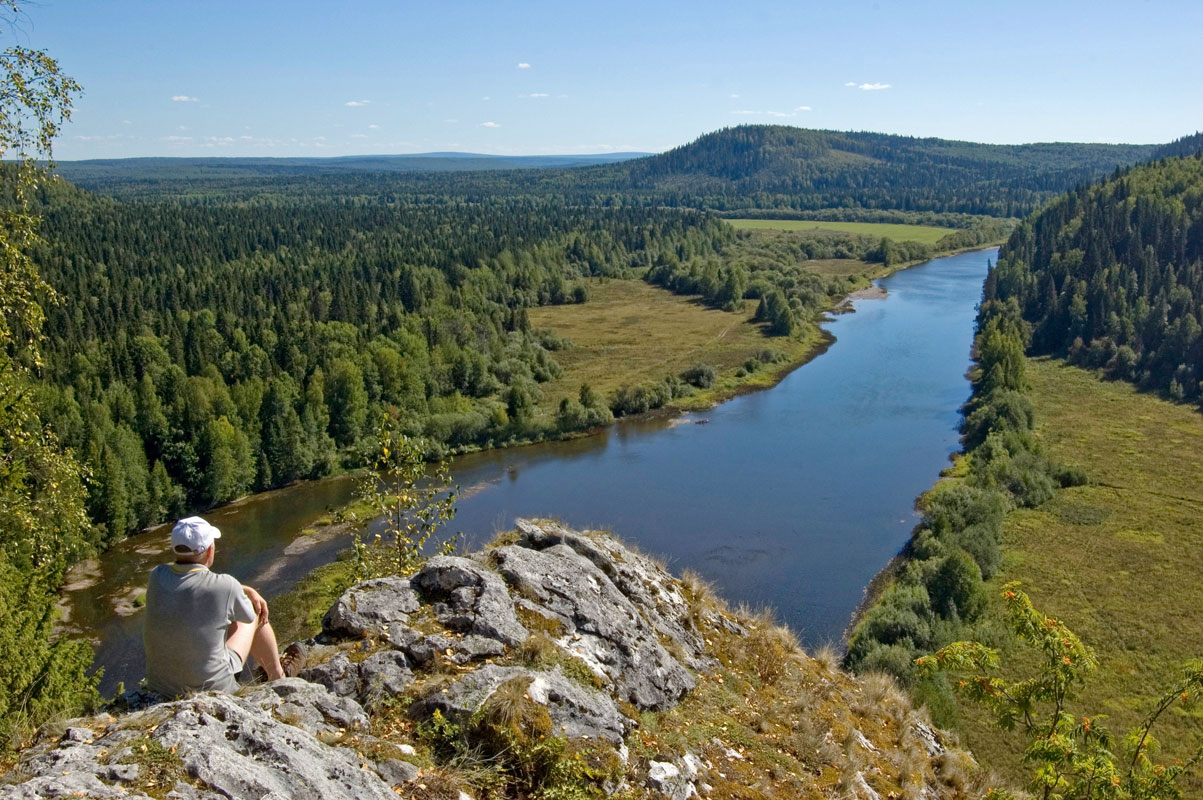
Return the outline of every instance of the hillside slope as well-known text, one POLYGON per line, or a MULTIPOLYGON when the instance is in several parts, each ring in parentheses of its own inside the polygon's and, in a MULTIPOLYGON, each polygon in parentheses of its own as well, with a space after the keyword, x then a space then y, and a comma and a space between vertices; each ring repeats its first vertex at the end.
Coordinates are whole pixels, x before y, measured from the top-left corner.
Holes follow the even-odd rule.
POLYGON ((1066 355, 1075 363, 1104 368, 1109 376, 1162 392, 1177 400, 1198 400, 1203 372, 1203 154, 1164 160, 1126 170, 1099 184, 1069 193, 1017 229, 1000 253, 999 264, 986 283, 986 300, 1015 301, 1032 327, 1031 353, 1066 355))

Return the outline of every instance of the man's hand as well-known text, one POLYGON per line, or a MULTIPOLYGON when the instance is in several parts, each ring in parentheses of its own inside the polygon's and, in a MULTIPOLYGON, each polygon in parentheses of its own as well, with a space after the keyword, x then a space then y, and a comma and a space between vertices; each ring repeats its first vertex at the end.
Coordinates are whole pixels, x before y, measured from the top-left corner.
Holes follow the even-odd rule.
POLYGON ((252 605, 260 624, 265 624, 268 620, 268 606, 265 600, 255 589, 244 585, 242 588, 252 605))

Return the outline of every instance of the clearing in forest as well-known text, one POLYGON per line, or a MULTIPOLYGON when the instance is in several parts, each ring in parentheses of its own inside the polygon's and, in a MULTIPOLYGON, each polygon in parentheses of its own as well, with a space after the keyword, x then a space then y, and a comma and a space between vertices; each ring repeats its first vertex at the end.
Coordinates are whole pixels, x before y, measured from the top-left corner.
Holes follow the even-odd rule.
MULTIPOLYGON (((1093 485, 1063 489, 1040 508, 1015 510, 1005 520, 1004 566, 990 584, 992 596, 1005 581, 1020 580, 1039 610, 1063 621, 1098 653, 1100 665, 1073 712, 1109 715, 1104 724, 1120 737, 1149 714, 1159 693, 1170 686, 1178 664, 1203 654, 1203 584, 1199 579, 1203 546, 1203 417, 1197 409, 1138 392, 1130 383, 1100 381, 1095 374, 1052 359, 1033 359, 1028 370, 1040 438, 1055 460, 1084 467, 1093 485)), ((1025 771, 1018 769, 1020 737, 991 729, 982 717, 967 726, 970 746, 987 767, 1020 781, 1025 771)), ((1203 730, 1203 711, 1198 708, 1165 714, 1154 731, 1168 756, 1188 757, 1203 730)), ((1030 655, 1004 653, 1004 664, 1015 658, 1032 663, 1030 655)), ((1197 791, 1201 784, 1195 781, 1185 788, 1197 791)))
POLYGON ((799 340, 764 336, 762 326, 752 321, 758 301, 745 299, 743 311, 727 312, 707 307, 697 298, 678 296, 640 280, 588 279, 589 302, 581 305, 546 306, 529 310, 531 325, 552 330, 559 336, 571 340, 571 346, 553 354, 565 371, 559 378, 543 385, 542 407, 553 413, 562 397, 576 397, 583 382, 606 395, 624 385, 636 386, 659 381, 667 375, 676 375, 700 363, 711 365, 718 371, 717 391, 729 391, 741 385, 770 384, 775 371, 772 364, 746 376, 736 376, 750 358, 767 349, 781 353, 789 363, 797 362, 810 351, 818 336, 818 328, 811 325, 799 340))
POLYGON ((895 241, 911 241, 933 245, 946 235, 956 232, 956 229, 919 225, 887 223, 822 221, 810 220, 732 219, 726 220, 736 228, 758 230, 782 230, 787 231, 822 230, 889 238, 895 241))

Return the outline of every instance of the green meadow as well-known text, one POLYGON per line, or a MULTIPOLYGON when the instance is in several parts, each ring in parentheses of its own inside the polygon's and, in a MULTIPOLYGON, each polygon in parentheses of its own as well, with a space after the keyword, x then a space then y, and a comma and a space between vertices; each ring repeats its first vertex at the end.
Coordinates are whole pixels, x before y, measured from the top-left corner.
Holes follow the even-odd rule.
MULTIPOLYGON (((673 406, 705 406, 741 387, 772 385, 780 369, 766 368, 745 375, 744 364, 766 349, 780 354, 782 365, 799 363, 819 342, 818 326, 808 325, 805 333, 797 337, 766 337, 763 326, 753 321, 757 301, 745 300, 741 310, 729 312, 708 307, 695 298, 677 295, 638 280, 588 279, 589 302, 581 305, 546 306, 529 309, 530 322, 537 328, 549 328, 572 343, 555 355, 564 373, 542 386, 542 408, 552 414, 562 397, 575 397, 584 382, 606 395, 624 385, 636 386, 678 374, 700 363, 714 366, 718 375, 714 388, 674 402, 673 406)), ((843 260, 864 267, 863 262, 843 260)))
MULTIPOLYGON (((1078 716, 1107 715, 1106 726, 1119 737, 1144 719, 1183 661, 1203 656, 1203 586, 1198 579, 1203 558, 1203 417, 1197 409, 1139 392, 1129 383, 1101 381, 1092 373, 1055 360, 1033 359, 1028 370, 1041 440, 1057 461, 1084 467, 1092 484, 1058 491, 1054 498, 1038 508, 1014 510, 1007 517, 1004 566, 990 584, 993 597, 1004 583, 1018 579, 1041 611, 1063 621, 1097 652, 1100 666, 1071 710, 1078 716)), ((1022 780, 1019 735, 1000 734, 971 713, 964 728, 971 750, 988 766, 1009 779, 1022 780)), ((1169 756, 1189 757, 1203 732, 1203 707, 1186 712, 1176 707, 1155 729, 1169 756)), ((1004 653, 1004 664, 1025 657, 1020 653, 1004 653)), ((1198 792, 1203 786, 1197 781, 1186 788, 1198 792)))
POLYGON ((810 230, 821 230, 888 238, 897 241, 911 241, 933 245, 945 236, 956 231, 956 229, 930 226, 888 223, 823 221, 805 220, 732 219, 726 221, 738 229, 799 231, 810 230))

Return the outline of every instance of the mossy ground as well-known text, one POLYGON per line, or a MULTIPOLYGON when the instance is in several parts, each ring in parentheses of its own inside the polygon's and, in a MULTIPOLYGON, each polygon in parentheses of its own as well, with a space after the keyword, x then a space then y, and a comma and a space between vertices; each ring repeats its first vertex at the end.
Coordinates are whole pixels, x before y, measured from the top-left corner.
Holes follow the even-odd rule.
MULTIPOLYGON (((1106 714, 1108 727, 1118 736, 1142 721, 1183 660, 1203 655, 1203 585, 1203 417, 1195 408, 1168 402, 1123 383, 1101 381, 1095 374, 1052 359, 1029 360, 1029 373, 1040 438, 1057 461, 1084 467, 1093 485, 1065 489, 1039 508, 1012 512, 1007 518, 1004 567, 991 583, 992 590, 1011 580, 1020 580, 1038 609, 1063 621, 1097 652, 1100 664, 1075 708, 1083 715, 1106 714)), ((1017 782, 1023 781, 1019 737, 991 729, 983 718, 966 710, 967 744, 986 765, 1017 782)), ((1166 715, 1156 729, 1167 756, 1188 756, 1203 735, 1203 710, 1166 715)), ((1203 786, 1197 777, 1187 787, 1189 796, 1200 796, 1203 786)), ((1004 662, 1023 659, 1023 653, 1004 653, 1004 662)))

